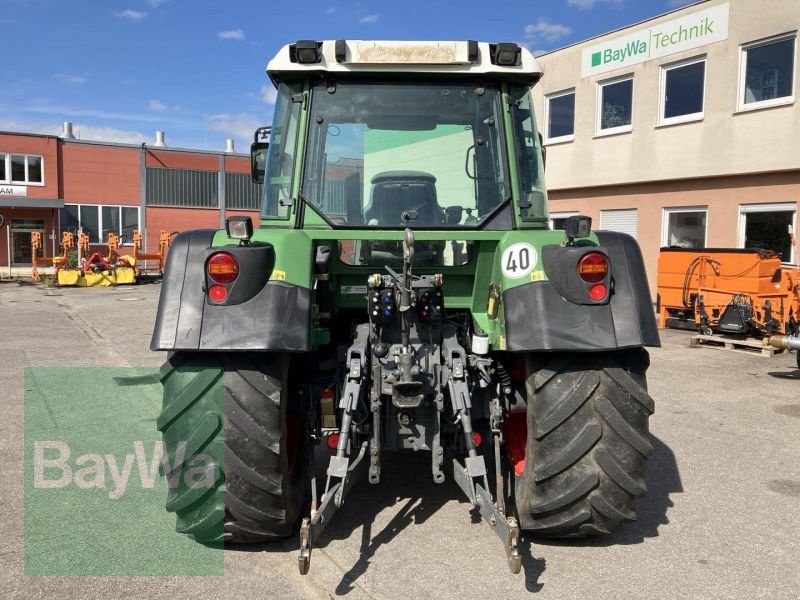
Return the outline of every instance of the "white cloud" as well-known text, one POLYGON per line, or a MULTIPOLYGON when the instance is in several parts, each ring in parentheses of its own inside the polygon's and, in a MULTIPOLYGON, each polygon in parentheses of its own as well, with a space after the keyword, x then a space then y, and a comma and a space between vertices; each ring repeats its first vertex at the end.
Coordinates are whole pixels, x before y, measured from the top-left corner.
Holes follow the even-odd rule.
POLYGON ((379 14, 369 14, 364 16, 359 19, 359 24, 371 24, 375 23, 379 20, 380 16, 379 14))
POLYGON ((331 16, 336 14, 338 9, 336 6, 333 6, 329 7, 324 11, 326 15, 331 16))
POLYGON ((230 40, 243 41, 245 38, 245 33, 240 29, 238 28, 234 30, 227 30, 218 32, 218 38, 222 40, 230 40))
POLYGON ((571 33, 571 28, 567 26, 551 22, 545 18, 540 18, 536 23, 526 25, 524 29, 524 35, 529 47, 540 44, 543 42, 550 43, 555 42, 571 33))
POLYGON ((75 134, 81 139, 134 144, 140 144, 151 140, 140 132, 133 130, 124 130, 108 127, 101 127, 86 125, 78 123, 74 127, 75 134))
POLYGON ((112 112, 102 110, 90 109, 76 109, 68 106, 64 106, 47 104, 38 104, 34 105, 27 105, 20 108, 22 112, 37 114, 56 115, 61 118, 67 117, 74 118, 84 118, 100 120, 115 121, 119 120, 124 121, 160 123, 162 118, 146 114, 136 114, 112 112))
POLYGON ((147 16, 147 12, 142 11, 138 11, 130 9, 123 10, 125 11, 116 13, 117 17, 126 19, 137 22, 143 20, 147 16))
POLYGON ((87 82, 87 77, 83 75, 68 74, 62 73, 57 74, 53 75, 53 79, 54 79, 68 85, 72 85, 83 84, 87 82))
POLYGON ((600 3, 613 4, 621 4, 625 0, 567 0, 567 5, 576 7, 583 10, 587 10, 592 9, 595 5, 600 3))
MULTIPOLYGON (((138 144, 149 141, 147 137, 138 131, 117 129, 110 127, 101 127, 78 123, 74 123, 73 128, 75 135, 81 139, 121 143, 138 144)), ((60 135, 62 131, 62 123, 21 123, 14 120, 0 120, 0 130, 17 131, 50 135, 60 135)))
POLYGON ((148 104, 150 111, 165 111, 169 108, 165 104, 155 99, 151 99, 148 104))
POLYGON ((153 8, 157 8, 163 4, 169 3, 173 0, 148 0, 148 4, 153 8))
POLYGON ((209 129, 215 132, 221 133, 239 140, 246 140, 251 139, 256 129, 264 124, 263 120, 256 116, 245 113, 234 114, 224 113, 206 116, 206 121, 209 129))
POLYGON ((277 89, 271 84, 265 84, 260 91, 260 99, 264 102, 268 104, 274 104, 277 97, 277 89))

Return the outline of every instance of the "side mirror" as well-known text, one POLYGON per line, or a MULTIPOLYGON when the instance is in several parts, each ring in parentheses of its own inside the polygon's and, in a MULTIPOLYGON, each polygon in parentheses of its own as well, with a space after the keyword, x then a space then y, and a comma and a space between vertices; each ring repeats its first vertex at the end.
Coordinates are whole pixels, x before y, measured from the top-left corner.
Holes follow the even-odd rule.
POLYGON ((251 144, 251 170, 252 178, 255 183, 262 184, 264 183, 266 167, 267 155, 269 146, 269 142, 255 142, 251 144))
POLYGON ((567 245, 573 245, 575 238, 584 238, 589 236, 591 232, 592 219, 586 216, 578 215, 568 217, 565 221, 564 227, 565 235, 567 239, 567 245))

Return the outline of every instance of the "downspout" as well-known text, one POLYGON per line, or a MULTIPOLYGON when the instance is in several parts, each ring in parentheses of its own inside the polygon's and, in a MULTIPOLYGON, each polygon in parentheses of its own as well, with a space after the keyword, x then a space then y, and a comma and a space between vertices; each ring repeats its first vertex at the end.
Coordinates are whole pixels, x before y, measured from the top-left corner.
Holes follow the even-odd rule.
POLYGON ((10 218, 9 221, 6 225, 7 237, 7 254, 8 266, 9 278, 13 277, 12 276, 12 271, 11 248, 10 225, 10 218))
POLYGON ((227 201, 226 196, 225 173, 225 155, 219 155, 219 168, 218 191, 218 203, 220 210, 220 229, 225 229, 225 213, 227 201))
MULTIPOLYGON (((141 143, 140 160, 140 183, 139 216, 139 230, 143 235, 143 239, 144 253, 149 248, 148 233, 146 218, 146 201, 147 197, 146 188, 147 183, 146 168, 146 143, 141 143)), ((147 267, 147 261, 144 261, 144 267, 147 267)))

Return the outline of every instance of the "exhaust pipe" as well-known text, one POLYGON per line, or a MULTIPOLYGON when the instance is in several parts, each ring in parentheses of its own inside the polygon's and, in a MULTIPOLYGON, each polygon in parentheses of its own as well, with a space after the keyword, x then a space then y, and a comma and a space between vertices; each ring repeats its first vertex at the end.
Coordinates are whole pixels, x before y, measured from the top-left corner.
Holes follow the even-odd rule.
POLYGON ((784 350, 796 350, 800 351, 800 337, 792 337, 787 335, 785 336, 773 336, 768 339, 768 345, 784 350))

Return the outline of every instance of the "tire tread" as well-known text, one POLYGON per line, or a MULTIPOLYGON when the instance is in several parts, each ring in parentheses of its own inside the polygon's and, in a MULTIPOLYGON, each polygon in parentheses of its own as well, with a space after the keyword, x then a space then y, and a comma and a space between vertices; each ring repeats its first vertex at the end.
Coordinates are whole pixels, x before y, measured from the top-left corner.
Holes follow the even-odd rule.
POLYGON ((582 537, 613 532, 624 522, 635 520, 635 499, 646 492, 643 463, 653 450, 648 431, 648 420, 654 409, 654 403, 647 391, 645 374, 650 361, 647 352, 641 348, 590 354, 562 353, 547 355, 529 354, 526 361, 527 370, 528 434, 525 471, 514 483, 518 517, 522 530, 544 537, 582 537))

